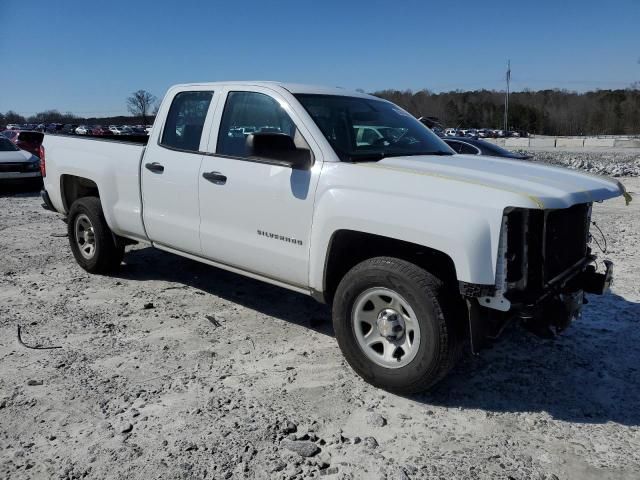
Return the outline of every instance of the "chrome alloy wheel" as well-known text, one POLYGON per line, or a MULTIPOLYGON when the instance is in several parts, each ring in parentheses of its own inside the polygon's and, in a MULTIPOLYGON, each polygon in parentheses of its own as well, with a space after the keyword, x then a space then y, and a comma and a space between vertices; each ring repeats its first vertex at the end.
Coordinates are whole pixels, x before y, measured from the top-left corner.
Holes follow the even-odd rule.
POLYGON ((96 240, 93 226, 87 215, 83 213, 77 216, 75 220, 74 230, 75 232, 75 240, 81 254, 85 259, 89 260, 94 256, 96 249, 96 240))
POLYGON ((375 363, 386 368, 398 368, 408 365, 415 357, 420 345, 420 327, 415 313, 407 301, 395 291, 381 287, 369 289, 360 294, 355 300, 352 312, 352 324, 358 344, 368 358, 375 363))

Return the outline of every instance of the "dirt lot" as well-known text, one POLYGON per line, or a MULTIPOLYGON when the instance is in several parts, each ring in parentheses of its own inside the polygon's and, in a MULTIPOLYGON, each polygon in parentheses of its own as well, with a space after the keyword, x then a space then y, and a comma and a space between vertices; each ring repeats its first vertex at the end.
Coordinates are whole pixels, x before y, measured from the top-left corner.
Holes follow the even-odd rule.
POLYGON ((145 247, 133 247, 116 277, 90 276, 76 265, 68 248, 65 224, 55 215, 42 210, 36 193, 0 193, 0 478, 163 478, 348 478, 640 479, 640 178, 622 180, 639 197, 627 208, 621 198, 595 206, 595 219, 606 234, 617 277, 613 292, 602 298, 591 297, 583 319, 554 341, 536 339, 513 325, 495 348, 476 358, 466 358, 450 377, 430 393, 406 398, 392 395, 366 385, 345 364, 333 337, 327 309, 302 296, 145 247), (25 344, 62 347, 45 350, 28 349, 17 341, 18 324, 25 344))

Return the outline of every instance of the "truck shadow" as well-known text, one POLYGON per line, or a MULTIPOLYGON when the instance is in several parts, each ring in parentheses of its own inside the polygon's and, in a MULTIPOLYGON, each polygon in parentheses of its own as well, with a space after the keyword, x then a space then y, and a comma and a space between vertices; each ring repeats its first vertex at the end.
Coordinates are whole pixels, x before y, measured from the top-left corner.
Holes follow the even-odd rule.
MULTIPOLYGON (((558 420, 582 423, 596 423, 615 422, 626 425, 640 426, 640 304, 628 301, 619 295, 609 294, 602 297, 591 297, 583 318, 555 340, 542 340, 528 333, 517 325, 510 326, 493 348, 482 352, 478 357, 467 355, 448 377, 429 392, 408 397, 419 403, 455 408, 476 409, 498 415, 502 412, 548 413, 537 417, 538 422, 558 420)), ((131 281, 162 280, 186 285, 268 315, 333 336, 329 308, 303 295, 151 248, 142 248, 128 252, 117 276, 131 281)))
POLYGON ((125 256, 125 262, 114 275, 119 278, 133 280, 161 280, 182 284, 271 316, 312 329, 322 334, 334 336, 328 307, 319 303, 307 296, 182 257, 150 248, 129 250, 125 256))
POLYGON ((586 307, 583 318, 555 340, 542 340, 526 332, 517 325, 511 326, 493 349, 484 352, 478 357, 469 356, 453 371, 451 375, 431 391, 411 398, 424 404, 477 409, 498 414, 502 412, 545 412, 549 415, 538 415, 536 420, 544 425, 549 419, 582 423, 599 423, 614 422, 631 426, 640 425, 640 305, 611 293, 599 298, 590 297, 590 304, 586 307))

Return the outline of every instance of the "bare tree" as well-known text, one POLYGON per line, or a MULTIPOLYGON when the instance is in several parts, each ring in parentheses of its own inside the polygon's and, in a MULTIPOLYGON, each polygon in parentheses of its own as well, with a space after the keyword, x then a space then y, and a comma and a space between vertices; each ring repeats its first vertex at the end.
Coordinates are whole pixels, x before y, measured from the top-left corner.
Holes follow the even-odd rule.
POLYGON ((132 115, 141 117, 143 123, 147 124, 148 115, 152 110, 157 98, 152 94, 144 90, 138 90, 129 97, 127 99, 127 108, 132 115))

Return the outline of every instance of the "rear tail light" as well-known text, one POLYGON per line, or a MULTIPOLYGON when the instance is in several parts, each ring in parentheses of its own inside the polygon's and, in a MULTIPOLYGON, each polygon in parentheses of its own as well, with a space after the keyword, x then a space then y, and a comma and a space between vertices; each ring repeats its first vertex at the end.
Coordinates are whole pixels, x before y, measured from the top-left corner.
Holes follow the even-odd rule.
POLYGON ((43 178, 46 177, 46 168, 45 153, 45 149, 43 145, 40 145, 39 150, 40 164, 40 168, 41 174, 43 178))

